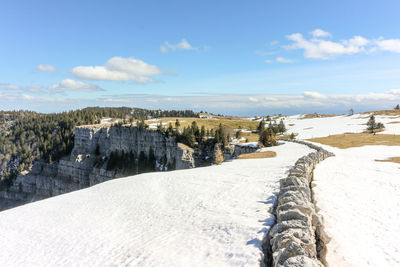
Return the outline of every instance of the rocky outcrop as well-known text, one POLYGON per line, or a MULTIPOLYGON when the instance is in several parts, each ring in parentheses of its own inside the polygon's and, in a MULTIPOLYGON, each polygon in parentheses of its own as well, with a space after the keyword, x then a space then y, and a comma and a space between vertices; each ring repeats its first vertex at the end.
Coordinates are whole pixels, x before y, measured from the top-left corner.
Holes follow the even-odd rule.
POLYGON ((327 266, 325 260, 326 248, 326 244, 329 240, 324 231, 323 220, 321 216, 317 213, 316 203, 314 202, 311 184, 313 179, 313 170, 318 163, 326 158, 335 155, 317 146, 306 142, 294 140, 289 140, 291 141, 303 144, 317 150, 299 159, 291 170, 286 178, 280 180, 280 189, 277 200, 277 204, 275 209, 276 223, 271 229, 263 245, 265 256, 265 262, 267 266, 311 266, 327 266))
POLYGON ((233 155, 236 157, 242 154, 252 153, 257 151, 257 149, 259 149, 258 145, 254 143, 246 144, 247 143, 243 144, 239 144, 234 147, 234 150, 233 155))
POLYGON ((125 174, 107 170, 105 164, 98 164, 97 159, 106 159, 114 151, 121 151, 138 155, 143 152, 148 157, 152 153, 159 168, 165 170, 168 166, 174 169, 182 169, 195 167, 194 150, 182 144, 177 143, 175 138, 166 136, 156 131, 131 127, 82 126, 75 129, 74 147, 70 155, 62 159, 57 163, 50 164, 39 161, 35 162, 31 170, 21 174, 17 177, 11 186, 0 191, 0 210, 6 209, 30 202, 69 192, 88 187, 104 181, 123 176, 125 174))
POLYGON ((165 159, 164 164, 169 165, 173 164, 175 169, 190 168, 194 167, 194 159, 189 156, 193 151, 191 148, 177 143, 174 137, 168 137, 161 133, 152 130, 142 129, 135 127, 112 127, 88 126, 86 127, 77 127, 75 131, 75 145, 71 155, 71 159, 76 159, 80 156, 85 157, 94 155, 97 148, 99 154, 108 156, 113 151, 123 151, 127 153, 131 152, 137 155, 143 152, 148 156, 150 152, 154 153, 156 160, 160 162, 165 159))

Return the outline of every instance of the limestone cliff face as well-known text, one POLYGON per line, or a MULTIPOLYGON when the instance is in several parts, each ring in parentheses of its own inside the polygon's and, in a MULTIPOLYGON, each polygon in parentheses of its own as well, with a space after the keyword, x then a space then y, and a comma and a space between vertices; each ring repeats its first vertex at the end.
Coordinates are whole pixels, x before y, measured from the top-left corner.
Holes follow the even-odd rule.
POLYGON ((82 126, 75 129, 75 134, 74 147, 70 155, 57 163, 49 164, 39 161, 34 164, 31 171, 19 175, 10 188, 0 191, 0 210, 16 206, 33 201, 88 187, 93 185, 122 175, 112 171, 107 171, 104 166, 94 166, 96 157, 106 158, 114 151, 118 151, 131 152, 138 155, 143 151, 148 157, 151 149, 157 162, 163 164, 163 166, 172 166, 176 169, 195 168, 194 150, 176 142, 175 138, 166 136, 158 132, 150 130, 133 127, 82 126))
POLYGON ((151 149, 153 151, 156 159, 159 161, 165 156, 169 165, 174 163, 185 168, 194 167, 194 161, 190 159, 180 157, 183 153, 190 149, 185 148, 177 144, 175 138, 166 136, 156 131, 141 129, 134 127, 100 127, 92 126, 90 127, 77 127, 75 131, 75 146, 71 154, 71 157, 75 158, 79 155, 83 155, 94 154, 97 146, 101 155, 108 155, 113 151, 120 151, 137 153, 138 154, 143 151, 148 156, 151 149))

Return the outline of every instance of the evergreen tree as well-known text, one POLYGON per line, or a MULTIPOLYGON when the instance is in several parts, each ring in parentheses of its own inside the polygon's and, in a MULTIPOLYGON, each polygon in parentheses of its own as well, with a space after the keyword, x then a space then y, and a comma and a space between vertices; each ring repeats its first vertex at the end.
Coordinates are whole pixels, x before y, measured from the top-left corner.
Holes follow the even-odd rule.
POLYGON ((257 131, 260 132, 263 130, 264 130, 265 126, 265 123, 263 119, 262 119, 259 124, 257 128, 257 131))
POLYGON ((367 123, 368 128, 367 129, 371 131, 373 134, 374 132, 374 130, 377 129, 376 125, 375 116, 373 115, 371 115, 369 121, 367 123))
POLYGON ((174 131, 173 127, 171 123, 169 123, 169 125, 166 131, 166 135, 169 136, 173 136, 174 135, 174 131))
POLYGON ((238 140, 239 139, 241 138, 241 130, 237 130, 239 131, 236 131, 235 136, 238 140))
POLYGON ((176 119, 175 126, 176 129, 179 129, 180 125, 180 123, 178 119, 176 119))
POLYGON ((371 115, 371 116, 368 122, 367 123, 367 127, 368 125, 367 130, 368 130, 375 134, 375 130, 382 129, 386 128, 385 127, 384 124, 379 122, 378 124, 375 120, 375 116, 373 115, 371 115))
POLYGON ((204 138, 206 134, 205 126, 204 125, 201 127, 200 134, 200 140, 202 141, 204 138))
POLYGON ((281 119, 279 124, 278 127, 279 133, 284 134, 282 133, 286 132, 286 127, 282 119, 281 119))
POLYGON ((262 145, 266 147, 273 146, 277 145, 277 141, 276 140, 274 131, 270 128, 267 128, 262 131, 259 136, 259 141, 262 145))

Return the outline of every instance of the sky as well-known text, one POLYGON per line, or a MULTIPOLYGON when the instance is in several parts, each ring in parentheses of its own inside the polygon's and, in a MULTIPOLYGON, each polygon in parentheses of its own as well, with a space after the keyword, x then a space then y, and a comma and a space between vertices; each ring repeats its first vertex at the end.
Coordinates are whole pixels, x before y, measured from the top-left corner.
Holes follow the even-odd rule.
POLYGON ((27 109, 42 112, 57 112, 90 106, 125 106, 155 109, 189 109, 234 115, 319 113, 346 113, 351 107, 356 111, 390 109, 400 102, 400 2, 396 0, 373 1, 369 0, 247 1, 98 1, 36 1, 0 0, 0 110, 27 109))

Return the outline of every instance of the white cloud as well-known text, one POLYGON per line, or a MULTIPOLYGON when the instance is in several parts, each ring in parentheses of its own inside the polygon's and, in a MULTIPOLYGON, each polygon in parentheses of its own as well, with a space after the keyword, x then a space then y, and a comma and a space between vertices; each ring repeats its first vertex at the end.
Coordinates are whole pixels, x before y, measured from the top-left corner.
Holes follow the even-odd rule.
POLYGON ((400 39, 391 39, 383 40, 385 39, 380 39, 375 41, 376 45, 377 45, 377 49, 384 51, 392 52, 396 53, 400 53, 400 39))
POLYGON ((169 101, 171 96, 153 95, 140 95, 108 96, 104 98, 115 103, 121 102, 122 105, 127 99, 131 99, 130 103, 140 102, 149 102, 149 99, 159 104, 153 108, 171 108, 171 105, 177 105, 172 108, 183 109, 197 107, 204 110, 232 110, 236 112, 239 108, 246 112, 257 109, 276 113, 286 109, 295 110, 298 112, 313 112, 317 109, 322 111, 330 109, 345 112, 350 108, 364 109, 367 110, 389 108, 400 102, 400 91, 395 90, 391 90, 385 93, 352 94, 346 95, 324 94, 313 91, 306 91, 297 95, 274 94, 276 95, 252 95, 216 94, 200 96, 174 96, 174 102, 165 103, 169 101))
POLYGON ((88 92, 100 91, 104 91, 105 90, 95 85, 73 80, 71 79, 65 79, 60 82, 61 83, 55 84, 50 86, 47 90, 50 93, 61 93, 78 91, 81 92, 83 91, 88 92))
MULTIPOLYGON (((216 113, 220 113, 242 115, 289 113, 293 114, 319 112, 340 112, 345 113, 348 109, 352 108, 358 111, 366 111, 384 109, 390 109, 400 103, 400 93, 399 89, 394 89, 384 93, 351 94, 347 95, 341 94, 324 94, 313 91, 306 91, 300 94, 260 94, 256 95, 252 94, 217 94, 190 96, 178 96, 139 94, 111 95, 104 95, 100 97, 77 98, 57 97, 56 93, 49 97, 38 97, 27 93, 13 92, 0 92, 0 103, 2 106, 16 109, 33 107, 36 109, 45 108, 49 111, 61 111, 67 109, 97 105, 100 106, 116 106, 121 105, 157 109, 190 109, 205 110, 216 113), (43 105, 44 102, 49 103, 49 105, 43 105)), ((62 86, 70 88, 75 86, 62 86)))
POLYGON ((327 96, 317 92, 310 91, 306 91, 301 94, 306 98, 317 99, 326 99, 327 97, 327 96))
POLYGON ((324 31, 320 29, 316 29, 313 31, 309 33, 314 37, 318 38, 319 37, 331 37, 331 34, 328 32, 324 31))
MULTIPOLYGON (((160 50, 164 53, 167 53, 168 51, 187 50, 192 50, 199 51, 200 49, 196 47, 193 47, 186 39, 182 39, 179 43, 175 44, 171 44, 168 42, 164 42, 164 45, 160 46, 160 50)), ((207 46, 206 45, 205 50, 209 50, 209 47, 207 46)))
POLYGON ((304 50, 304 55, 306 58, 319 59, 331 59, 341 55, 349 55, 361 53, 380 51, 385 51, 397 53, 400 53, 400 39, 388 39, 380 38, 376 40, 374 39, 368 39, 358 35, 348 39, 336 41, 332 41, 324 39, 326 37, 332 37, 331 33, 319 29, 317 29, 309 33, 312 35, 312 39, 307 39, 300 33, 295 33, 287 36, 288 40, 292 41, 292 43, 283 47, 287 49, 299 49, 304 50))
POLYGON ((11 91, 16 90, 20 90, 21 88, 20 86, 12 84, 6 84, 0 83, 0 90, 5 90, 9 91, 9 90, 11 91))
POLYGON ((78 78, 82 79, 91 80, 125 81, 134 81, 140 83, 154 82, 155 80, 149 76, 157 75, 164 73, 157 66, 149 64, 141 60, 130 58, 114 57, 109 59, 104 66, 78 66, 73 68, 70 72, 78 78))
POLYGON ((47 102, 45 103, 56 102, 62 102, 67 101, 67 100, 63 98, 45 97, 39 97, 30 95, 23 93, 0 93, 0 100, 4 100, 8 102, 7 104, 12 104, 12 106, 15 106, 19 108, 25 108, 26 110, 26 103, 33 104, 47 102), (16 103, 11 103, 14 101, 16 103), (23 103, 25 102, 23 101, 29 101, 27 102, 23 103))
POLYGON ((365 47, 369 42, 368 40, 360 36, 356 36, 348 40, 343 40, 339 42, 328 41, 322 39, 314 38, 310 40, 305 39, 302 34, 298 33, 294 33, 286 37, 291 41, 293 41, 293 44, 284 47, 290 49, 304 49, 304 55, 306 58, 323 59, 328 59, 347 54, 348 55, 359 53, 365 51, 365 47))
POLYGON ((398 95, 400 96, 400 89, 393 89, 388 92, 389 94, 398 95))
POLYGON ((282 57, 277 57, 276 60, 276 62, 283 63, 290 63, 294 62, 293 60, 284 58, 282 57))
POLYGON ((52 72, 56 71, 56 69, 54 65, 50 64, 41 64, 37 66, 36 65, 36 69, 40 71, 47 72, 52 72))
POLYGON ((26 87, 25 86, 24 91, 32 93, 47 93, 47 88, 46 90, 43 86, 39 85, 31 85, 26 87))
POLYGON ((267 51, 257 50, 256 49, 255 54, 262 56, 267 56, 276 54, 276 52, 272 51, 267 51))
POLYGON ((273 60, 269 59, 268 59, 264 61, 268 64, 271 64, 275 62, 282 63, 292 63, 295 61, 290 59, 289 59, 279 56, 277 57, 273 60))

